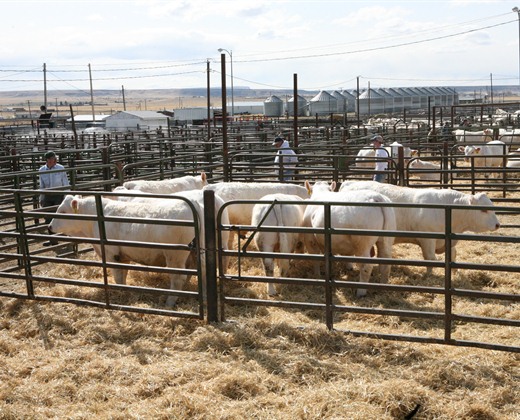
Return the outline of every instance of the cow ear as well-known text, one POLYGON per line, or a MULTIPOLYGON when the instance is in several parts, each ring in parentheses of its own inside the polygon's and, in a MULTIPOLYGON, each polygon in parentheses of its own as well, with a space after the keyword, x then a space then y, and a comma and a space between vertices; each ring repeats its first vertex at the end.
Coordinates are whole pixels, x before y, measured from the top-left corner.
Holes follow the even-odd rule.
POLYGON ((77 196, 76 197, 75 196, 71 202, 71 207, 73 211, 73 212, 77 214, 79 211, 79 200, 77 196))
POLYGON ((458 149, 460 152, 464 152, 464 148, 461 146, 459 146, 458 149))
POLYGON ((309 182, 308 181, 307 179, 305 182, 305 187, 307 190, 309 197, 312 193, 312 188, 309 182))
POLYGON ((470 200, 470 205, 478 205, 480 202, 482 196, 486 194, 484 193, 478 193, 470 196, 469 202, 470 200))
POLYGON ((336 181, 332 181, 330 186, 331 190, 331 191, 335 191, 336 189, 336 181))
POLYGON ((480 147, 476 147, 475 149, 476 153, 480 153, 481 149, 480 147))
POLYGON ((204 171, 201 171, 201 179, 204 183, 206 181, 207 177, 204 171))

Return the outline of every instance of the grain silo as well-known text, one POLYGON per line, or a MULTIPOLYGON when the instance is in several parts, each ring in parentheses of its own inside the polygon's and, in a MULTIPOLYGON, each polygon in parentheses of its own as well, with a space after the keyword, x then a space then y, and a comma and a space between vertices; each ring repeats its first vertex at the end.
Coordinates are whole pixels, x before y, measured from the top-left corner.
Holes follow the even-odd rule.
POLYGON ((341 93, 346 99, 346 111, 349 112, 355 112, 357 93, 356 91, 350 92, 347 90, 342 90, 341 93))
POLYGON ((361 114, 375 114, 383 112, 383 98, 376 90, 372 89, 368 89, 360 94, 358 104, 359 102, 359 109, 356 107, 357 112, 361 114))
POLYGON ((332 92, 332 96, 336 99, 337 103, 337 105, 336 112, 341 113, 343 113, 347 111, 347 97, 345 96, 340 92, 336 90, 332 92))
MULTIPOLYGON (((298 109, 297 115, 300 116, 306 116, 308 108, 307 101, 304 97, 303 97, 299 95, 297 97, 297 111, 298 109)), ((287 108, 286 110, 290 116, 294 116, 294 96, 288 100, 287 104, 287 108)))
POLYGON ((325 115, 336 112, 337 106, 337 100, 332 95, 325 91, 321 91, 309 101, 309 113, 311 116, 318 115, 325 115))
POLYGON ((278 97, 274 95, 270 95, 264 102, 264 115, 268 117, 279 117, 283 115, 283 111, 284 105, 283 100, 278 97))

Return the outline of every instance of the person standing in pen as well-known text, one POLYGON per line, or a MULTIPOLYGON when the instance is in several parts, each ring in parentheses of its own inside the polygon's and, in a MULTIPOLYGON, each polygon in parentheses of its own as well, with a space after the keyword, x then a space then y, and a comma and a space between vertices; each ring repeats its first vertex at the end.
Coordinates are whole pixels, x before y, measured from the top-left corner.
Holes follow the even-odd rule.
MULTIPOLYGON (((57 158, 55 152, 49 151, 43 155, 47 163, 39 168, 40 175, 39 178, 39 189, 42 191, 48 189, 54 189, 60 187, 69 187, 70 185, 66 171, 58 171, 65 169, 63 165, 57 163, 57 158)), ((49 194, 41 193, 39 200, 40 207, 44 208, 61 204, 64 198, 64 194, 49 194)), ((44 246, 54 245, 59 242, 53 240, 44 243, 44 246)), ((49 224, 53 217, 45 217, 45 223, 49 224)))
POLYGON ((284 166, 283 167, 282 181, 286 182, 292 180, 295 171, 295 167, 298 162, 298 158, 295 152, 291 148, 287 140, 280 136, 276 136, 272 144, 272 145, 278 149, 274 162, 275 164, 284 166))
POLYGON ((376 135, 372 137, 372 143, 371 143, 375 150, 375 156, 378 160, 377 159, 375 166, 375 170, 379 172, 373 175, 373 180, 377 182, 385 182, 387 175, 382 171, 386 171, 388 167, 388 163, 386 159, 388 158, 388 153, 383 147, 383 139, 381 135, 376 135))

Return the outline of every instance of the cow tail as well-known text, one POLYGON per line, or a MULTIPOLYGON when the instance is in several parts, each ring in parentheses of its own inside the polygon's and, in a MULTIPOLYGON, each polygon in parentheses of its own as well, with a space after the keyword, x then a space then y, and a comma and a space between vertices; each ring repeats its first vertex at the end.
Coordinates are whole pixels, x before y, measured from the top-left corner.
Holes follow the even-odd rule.
MULTIPOLYGON (((386 207, 381 207, 381 208, 383 215, 383 229, 386 230, 396 230, 395 213, 395 211, 393 207, 389 207, 385 206, 386 207)), ((386 202, 390 202, 390 200, 384 200, 383 203, 386 202)))
MULTIPOLYGON (((280 252, 285 253, 292 252, 289 243, 289 235, 285 232, 278 233, 278 238, 280 242, 280 252)), ((283 210, 281 204, 276 204, 273 208, 274 213, 276 220, 278 226, 285 226, 283 218, 283 210)))

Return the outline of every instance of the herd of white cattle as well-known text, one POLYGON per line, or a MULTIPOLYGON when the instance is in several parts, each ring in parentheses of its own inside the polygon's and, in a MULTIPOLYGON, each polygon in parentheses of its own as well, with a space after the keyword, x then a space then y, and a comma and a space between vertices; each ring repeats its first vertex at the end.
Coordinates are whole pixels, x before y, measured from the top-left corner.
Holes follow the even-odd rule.
MULTIPOLYGON (((511 130, 499 129, 498 140, 493 140, 493 129, 488 129, 473 131, 458 129, 452 132, 457 143, 461 143, 456 149, 463 155, 466 162, 472 163, 475 168, 497 168, 501 167, 512 168, 520 168, 520 148, 513 149, 512 144, 520 142, 520 130, 511 130)), ((404 159, 409 159, 408 168, 412 170, 411 174, 423 180, 439 180, 439 174, 434 171, 441 171, 441 164, 419 159, 419 152, 397 142, 394 142, 387 146, 383 146, 389 157, 395 160, 398 155, 398 150, 402 146, 404 159)), ((375 149, 371 146, 365 146, 360 149, 355 159, 355 168, 374 168, 375 149)), ((490 175, 485 173, 486 178, 490 175)))
MULTIPOLYGON (((323 254, 325 247, 323 234, 292 232, 290 227, 319 229, 325 226, 325 206, 320 202, 337 203, 331 206, 330 221, 332 228, 382 231, 445 232, 443 209, 421 207, 361 206, 355 203, 455 204, 468 207, 452 211, 452 229, 453 233, 495 231, 501 226, 493 208, 474 210, 474 206, 492 207, 494 203, 483 193, 473 195, 451 190, 441 190, 426 188, 410 188, 368 181, 344 182, 336 193, 336 184, 319 181, 312 184, 306 182, 305 187, 291 184, 230 182, 209 184, 205 173, 195 176, 188 176, 162 181, 129 181, 101 199, 104 217, 117 217, 193 221, 192 205, 199 221, 200 247, 204 250, 204 190, 212 190, 215 194, 215 212, 219 211, 226 202, 242 200, 247 203, 231 203, 222 212, 221 224, 240 226, 260 226, 270 229, 254 231, 254 241, 259 251, 269 253, 286 253, 303 252, 301 246, 310 254, 323 254), (172 194, 176 199, 146 197, 150 194, 172 194)), ((183 249, 172 249, 167 247, 111 245, 104 248, 106 261, 112 263, 134 263, 181 269, 193 268, 193 260, 187 247, 194 239, 195 234, 193 225, 156 224, 107 221, 105 227, 107 238, 116 241, 136 241, 154 244, 169 244, 184 245, 183 249)), ((420 245, 425 260, 436 260, 436 254, 445 252, 443 240, 416 237, 411 233, 408 237, 344 234, 334 234, 331 241, 332 254, 371 258, 391 258, 393 243, 405 242, 420 245)), ((54 217, 49 226, 50 233, 87 238, 100 238, 99 224, 94 218, 82 219, 54 217)), ((67 196, 57 210, 57 214, 97 215, 95 197, 67 196)), ((171 289, 181 290, 188 277, 181 271, 170 275, 171 289)), ((359 264, 361 282, 369 282, 374 265, 369 263, 359 264)), ((231 249, 234 245, 234 239, 225 228, 221 233, 223 249, 231 249)), ((114 282, 125 285, 127 269, 112 269, 114 282)), ((273 276, 275 268, 273 258, 263 258, 266 276, 273 276)), ((380 264, 380 281, 387 282, 391 266, 387 264, 380 264)), ((289 262, 286 258, 278 261, 281 277, 288 275, 289 262)), ((169 296, 165 304, 171 307, 176 303, 176 296, 169 296)), ((274 285, 268 283, 267 290, 269 295, 277 294, 274 285)), ((205 276, 204 252, 201 252, 202 276, 205 276)), ((451 256, 454 260, 456 241, 452 241, 451 256)), ((366 289, 357 289, 356 296, 366 295, 366 289)), ((320 266, 315 263, 315 276, 320 276, 320 266)), ((101 257, 100 245, 93 246, 96 253, 101 257)), ((228 264, 227 259, 221 268, 225 272, 228 264)))

